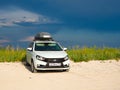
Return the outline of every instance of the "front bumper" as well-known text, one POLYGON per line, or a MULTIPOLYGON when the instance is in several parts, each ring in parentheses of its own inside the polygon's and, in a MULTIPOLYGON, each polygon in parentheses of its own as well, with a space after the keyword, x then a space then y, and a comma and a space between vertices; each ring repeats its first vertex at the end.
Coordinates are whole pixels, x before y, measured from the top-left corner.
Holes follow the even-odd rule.
POLYGON ((48 62, 44 61, 36 60, 34 61, 35 67, 35 69, 38 70, 69 70, 70 68, 70 60, 62 61, 46 61, 48 62))

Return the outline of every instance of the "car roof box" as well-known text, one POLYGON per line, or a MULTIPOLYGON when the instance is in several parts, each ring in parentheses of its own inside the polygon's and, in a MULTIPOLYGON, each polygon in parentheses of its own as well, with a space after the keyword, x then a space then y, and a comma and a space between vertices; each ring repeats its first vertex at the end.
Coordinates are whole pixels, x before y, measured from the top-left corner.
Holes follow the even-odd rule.
POLYGON ((41 32, 37 34, 36 34, 34 38, 34 40, 47 41, 53 41, 53 39, 49 33, 45 32, 41 32))

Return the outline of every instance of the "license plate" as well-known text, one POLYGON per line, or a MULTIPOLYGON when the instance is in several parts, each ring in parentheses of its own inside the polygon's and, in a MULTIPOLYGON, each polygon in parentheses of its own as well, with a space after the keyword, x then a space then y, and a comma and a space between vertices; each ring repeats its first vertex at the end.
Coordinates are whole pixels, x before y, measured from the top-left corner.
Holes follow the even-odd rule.
POLYGON ((61 63, 49 63, 49 66, 61 66, 61 63))

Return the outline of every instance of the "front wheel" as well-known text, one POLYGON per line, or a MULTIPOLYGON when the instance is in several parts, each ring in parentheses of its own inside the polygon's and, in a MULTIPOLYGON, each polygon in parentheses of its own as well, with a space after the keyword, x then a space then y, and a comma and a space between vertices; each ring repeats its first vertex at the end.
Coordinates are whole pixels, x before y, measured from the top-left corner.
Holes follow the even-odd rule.
POLYGON ((63 72, 69 72, 69 69, 65 69, 67 70, 63 70, 63 72))
POLYGON ((33 60, 31 63, 31 72, 33 73, 37 73, 37 69, 36 71, 33 60))

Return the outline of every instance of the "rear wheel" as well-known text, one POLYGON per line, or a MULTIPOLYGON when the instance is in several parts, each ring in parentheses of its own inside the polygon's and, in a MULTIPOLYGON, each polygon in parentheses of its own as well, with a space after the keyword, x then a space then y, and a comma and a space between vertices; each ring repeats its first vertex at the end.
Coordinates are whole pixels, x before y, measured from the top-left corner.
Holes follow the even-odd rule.
POLYGON ((33 60, 31 62, 31 72, 33 73, 37 73, 37 69, 36 71, 33 60))

